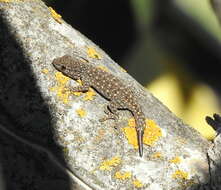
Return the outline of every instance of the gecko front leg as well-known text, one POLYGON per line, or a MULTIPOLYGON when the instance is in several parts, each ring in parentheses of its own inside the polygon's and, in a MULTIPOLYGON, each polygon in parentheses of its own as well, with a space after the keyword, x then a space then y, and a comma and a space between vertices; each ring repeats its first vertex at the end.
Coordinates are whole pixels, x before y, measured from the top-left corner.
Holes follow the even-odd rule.
POLYGON ((78 92, 85 92, 89 91, 89 87, 91 86, 87 85, 83 84, 85 85, 73 87, 69 87, 71 91, 78 92))
POLYGON ((89 84, 88 80, 83 80, 83 84, 78 86, 73 87, 71 86, 69 87, 71 91, 78 92, 88 92, 90 87, 90 82, 89 84))

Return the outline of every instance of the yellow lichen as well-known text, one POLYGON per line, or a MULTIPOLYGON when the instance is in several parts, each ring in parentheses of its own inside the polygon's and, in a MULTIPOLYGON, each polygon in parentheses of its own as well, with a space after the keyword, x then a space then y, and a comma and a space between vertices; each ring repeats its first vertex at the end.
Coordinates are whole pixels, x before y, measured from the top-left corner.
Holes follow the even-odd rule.
POLYGON ((69 89, 65 90, 66 89, 62 86, 61 86, 57 85, 59 86, 51 87, 50 90, 56 92, 58 99, 60 100, 65 104, 67 104, 69 101, 70 91, 67 90, 69 89))
POLYGON ((81 87, 83 84, 83 82, 79 79, 77 80, 76 80, 81 87))
POLYGON ((110 72, 109 71, 105 66, 101 65, 100 65, 98 66, 97 67, 97 68, 102 70, 106 72, 110 72))
POLYGON ((124 127, 123 130, 127 139, 129 144, 134 145, 132 146, 136 149, 138 149, 137 136, 137 135, 135 127, 130 127, 126 126, 128 127, 124 127))
POLYGON ((88 47, 87 52, 88 56, 92 58, 101 59, 101 55, 92 47, 88 47))
POLYGON ((68 102, 69 104, 69 97, 71 93, 69 90, 69 89, 66 88, 61 86, 57 86, 57 90, 56 90, 58 98, 63 101, 63 103, 67 104, 68 102))
MULTIPOLYGON (((143 142, 148 145, 151 146, 159 139, 162 135, 161 129, 157 126, 153 120, 150 120, 146 119, 146 127, 144 131, 143 142)), ((133 118, 128 120, 128 126, 124 127, 123 130, 128 140, 129 144, 134 145, 132 146, 136 149, 138 149, 137 135, 135 126, 136 126, 135 120, 133 118)))
POLYGON ((86 92, 86 94, 84 98, 84 100, 93 100, 95 95, 96 95, 95 91, 91 88, 90 87, 88 92, 86 92))
POLYGON ((172 174, 172 178, 178 179, 182 179, 186 180, 188 177, 188 173, 180 170, 177 170, 172 174))
POLYGON ((143 185, 139 180, 135 179, 133 182, 134 186, 137 188, 142 188, 143 186, 143 185))
POLYGON ((76 96, 79 96, 83 93, 81 92, 71 92, 72 94, 76 96))
POLYGON ((48 69, 42 69, 41 73, 42 72, 44 74, 48 74, 49 70, 48 72, 48 69))
POLYGON ((121 159, 120 158, 116 156, 116 157, 111 158, 113 159, 103 161, 100 166, 99 169, 101 170, 105 170, 110 171, 114 168, 112 167, 115 167, 121 163, 121 159))
POLYGON ((128 126, 131 127, 135 127, 136 126, 135 119, 134 118, 130 118, 129 120, 128 118, 128 126))
MULTIPOLYGON (((57 86, 50 88, 51 91, 55 91, 56 92, 59 99, 63 101, 63 103, 67 104, 69 101, 69 96, 72 95, 80 96, 83 93, 79 92, 74 92, 67 88, 66 87, 67 82, 71 79, 65 76, 60 72, 56 72, 55 74, 55 78, 58 84, 57 85, 57 86)), ((95 91, 91 88, 89 88, 89 91, 85 93, 84 100, 93 100, 95 95, 96 95, 95 91)), ((78 85, 82 85, 82 81, 81 80, 77 80, 77 82, 80 84, 78 85)))
POLYGON ((60 72, 56 72, 55 75, 55 77, 57 81, 60 85, 66 85, 67 83, 67 82, 71 79, 67 77, 60 72))
POLYGON ((152 157, 152 158, 156 158, 154 159, 158 158, 162 158, 163 157, 161 153, 159 152, 157 152, 153 154, 152 157))
POLYGON ((158 125, 152 120, 146 119, 146 127, 144 133, 143 140, 144 144, 146 144, 150 146, 154 145, 154 144, 159 138, 160 137, 162 136, 162 132, 158 125))
POLYGON ((137 135, 135 127, 136 126, 134 118, 130 118, 129 120, 128 118, 128 126, 124 127, 123 130, 127 139, 129 144, 134 145, 132 146, 136 149, 138 149, 137 135))
POLYGON ((181 161, 180 157, 176 156, 178 157, 172 158, 174 159, 169 160, 170 163, 179 164, 181 161))
POLYGON ((57 85, 49 89, 52 91, 56 92, 58 98, 65 104, 67 104, 69 101, 69 96, 71 95, 71 91, 67 88, 66 87, 67 82, 70 80, 69 78, 65 76, 60 72, 56 72, 55 74, 55 78, 57 82, 57 85))
POLYGON ((123 172, 125 173, 121 172, 119 172, 119 171, 115 173, 115 178, 118 179, 123 180, 130 179, 132 175, 131 172, 123 172))
POLYGON ((60 14, 56 13, 56 11, 51 7, 48 8, 51 14, 51 15, 54 19, 54 20, 60 24, 62 23, 62 19, 61 21, 62 16, 60 14))
POLYGON ((84 117, 86 115, 86 111, 84 109, 80 108, 81 109, 77 109, 76 112, 80 117, 84 117))

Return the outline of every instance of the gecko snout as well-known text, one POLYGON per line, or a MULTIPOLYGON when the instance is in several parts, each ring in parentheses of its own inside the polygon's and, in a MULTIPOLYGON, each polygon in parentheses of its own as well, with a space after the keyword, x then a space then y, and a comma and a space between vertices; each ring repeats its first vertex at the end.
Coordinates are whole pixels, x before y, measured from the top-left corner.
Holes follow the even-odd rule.
POLYGON ((62 72, 62 70, 63 72, 66 68, 64 64, 61 64, 60 60, 56 59, 54 59, 52 63, 54 67, 58 70, 62 72))

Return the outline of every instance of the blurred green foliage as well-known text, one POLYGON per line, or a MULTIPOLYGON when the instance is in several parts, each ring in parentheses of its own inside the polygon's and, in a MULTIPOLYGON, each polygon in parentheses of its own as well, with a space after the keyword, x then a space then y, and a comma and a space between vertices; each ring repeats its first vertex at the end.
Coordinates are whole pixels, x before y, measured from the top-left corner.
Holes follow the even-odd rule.
POLYGON ((221 29, 217 18, 215 15, 210 3, 210 1, 206 0, 175 0, 176 4, 182 8, 197 21, 209 32, 219 40, 221 40, 221 34, 220 36, 221 29))

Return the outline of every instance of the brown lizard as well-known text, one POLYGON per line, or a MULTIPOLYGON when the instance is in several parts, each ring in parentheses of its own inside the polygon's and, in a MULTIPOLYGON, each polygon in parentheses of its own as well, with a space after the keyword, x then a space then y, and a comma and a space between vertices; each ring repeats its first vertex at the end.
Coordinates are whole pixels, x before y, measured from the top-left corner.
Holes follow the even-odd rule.
POLYGON ((131 89, 121 80, 112 74, 94 66, 93 65, 78 58, 69 56, 70 55, 64 55, 64 56, 54 59, 52 63, 57 70, 61 72, 65 75, 75 80, 80 79, 84 85, 71 88, 73 91, 84 92, 88 91, 90 86, 91 87, 104 97, 110 102, 105 111, 107 117, 103 119, 103 121, 109 119, 117 119, 118 115, 117 113, 118 109, 125 109, 130 111, 135 118, 137 135, 139 150, 139 154, 142 158, 143 152, 143 136, 145 125, 145 116, 139 104, 135 95, 131 89))

